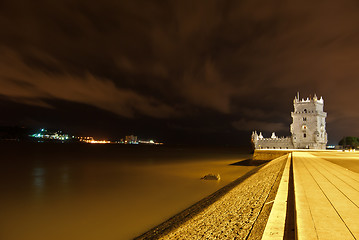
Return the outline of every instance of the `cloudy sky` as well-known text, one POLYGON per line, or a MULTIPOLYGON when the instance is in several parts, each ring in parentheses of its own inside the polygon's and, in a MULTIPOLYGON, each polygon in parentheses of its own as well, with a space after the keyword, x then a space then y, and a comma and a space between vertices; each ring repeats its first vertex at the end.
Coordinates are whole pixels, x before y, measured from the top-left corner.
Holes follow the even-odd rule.
POLYGON ((358 104, 359 78, 359 2, 354 0, 320 0, 314 1, 250 0, 234 1, 196 0, 161 1, 139 0, 127 1, 57 0, 2 0, 0 4, 0 125, 11 125, 60 128, 80 134, 87 134, 102 137, 121 137, 128 134, 134 134, 144 138, 152 137, 172 143, 195 142, 214 142, 226 144, 243 144, 248 142, 252 129, 263 130, 268 136, 273 129, 280 135, 289 135, 293 99, 298 90, 303 98, 315 93, 324 98, 327 116, 327 127, 330 143, 335 143, 344 135, 359 136, 359 108, 358 104))

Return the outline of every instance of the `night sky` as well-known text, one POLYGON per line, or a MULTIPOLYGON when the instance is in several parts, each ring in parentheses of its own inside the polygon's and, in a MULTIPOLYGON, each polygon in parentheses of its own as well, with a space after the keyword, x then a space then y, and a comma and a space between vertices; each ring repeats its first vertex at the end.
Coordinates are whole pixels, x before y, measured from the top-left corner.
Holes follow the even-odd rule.
POLYGON ((359 103, 357 95, 359 88, 359 2, 354 0, 297 1, 253 0, 234 1, 186 0, 171 1, 129 0, 124 1, 60 0, 2 0, 0 7, 0 125, 58 128, 78 134, 107 138, 120 138, 126 135, 133 134, 145 139, 152 138, 169 143, 181 143, 239 145, 248 143, 252 129, 262 130, 268 138, 271 131, 289 136, 290 114, 294 97, 298 90, 304 98, 315 93, 324 97, 329 143, 336 144, 343 135, 359 136, 359 103))

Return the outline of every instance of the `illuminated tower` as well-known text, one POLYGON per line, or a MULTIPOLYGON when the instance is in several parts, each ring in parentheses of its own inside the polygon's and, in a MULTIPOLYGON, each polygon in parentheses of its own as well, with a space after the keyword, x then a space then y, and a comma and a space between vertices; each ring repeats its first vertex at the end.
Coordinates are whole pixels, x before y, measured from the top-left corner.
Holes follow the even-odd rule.
POLYGON ((294 100, 294 110, 291 114, 293 121, 290 128, 291 129, 292 139, 293 145, 295 149, 326 149, 327 140, 326 125, 326 120, 327 113, 323 111, 324 101, 322 97, 319 100, 315 94, 312 99, 310 98, 300 100, 298 93, 294 100))

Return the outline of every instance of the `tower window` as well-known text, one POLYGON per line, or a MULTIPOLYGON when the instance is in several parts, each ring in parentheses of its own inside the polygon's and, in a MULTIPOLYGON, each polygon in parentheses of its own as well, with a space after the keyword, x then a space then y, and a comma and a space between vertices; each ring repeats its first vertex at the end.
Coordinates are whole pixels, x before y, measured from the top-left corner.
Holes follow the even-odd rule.
POLYGON ((304 132, 303 137, 306 138, 306 133, 305 134, 304 132))
POLYGON ((306 121, 307 120, 306 117, 303 117, 303 121, 306 121))
POLYGON ((304 109, 304 113, 307 113, 307 109, 304 109))

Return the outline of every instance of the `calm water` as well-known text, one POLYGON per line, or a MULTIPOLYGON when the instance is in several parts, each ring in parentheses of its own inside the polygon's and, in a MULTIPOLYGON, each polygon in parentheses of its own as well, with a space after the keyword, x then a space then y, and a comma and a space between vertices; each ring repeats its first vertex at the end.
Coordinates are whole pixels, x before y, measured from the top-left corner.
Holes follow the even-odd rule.
POLYGON ((153 227, 251 170, 251 166, 234 166, 229 164, 248 158, 249 154, 234 148, 180 148, 161 146, 88 145, 48 144, 11 144, 0 143, 1 158, 0 179, 0 239, 4 240, 35 239, 39 240, 58 239, 130 239, 153 227), (199 179, 207 173, 220 173, 221 181, 205 181, 199 179))

